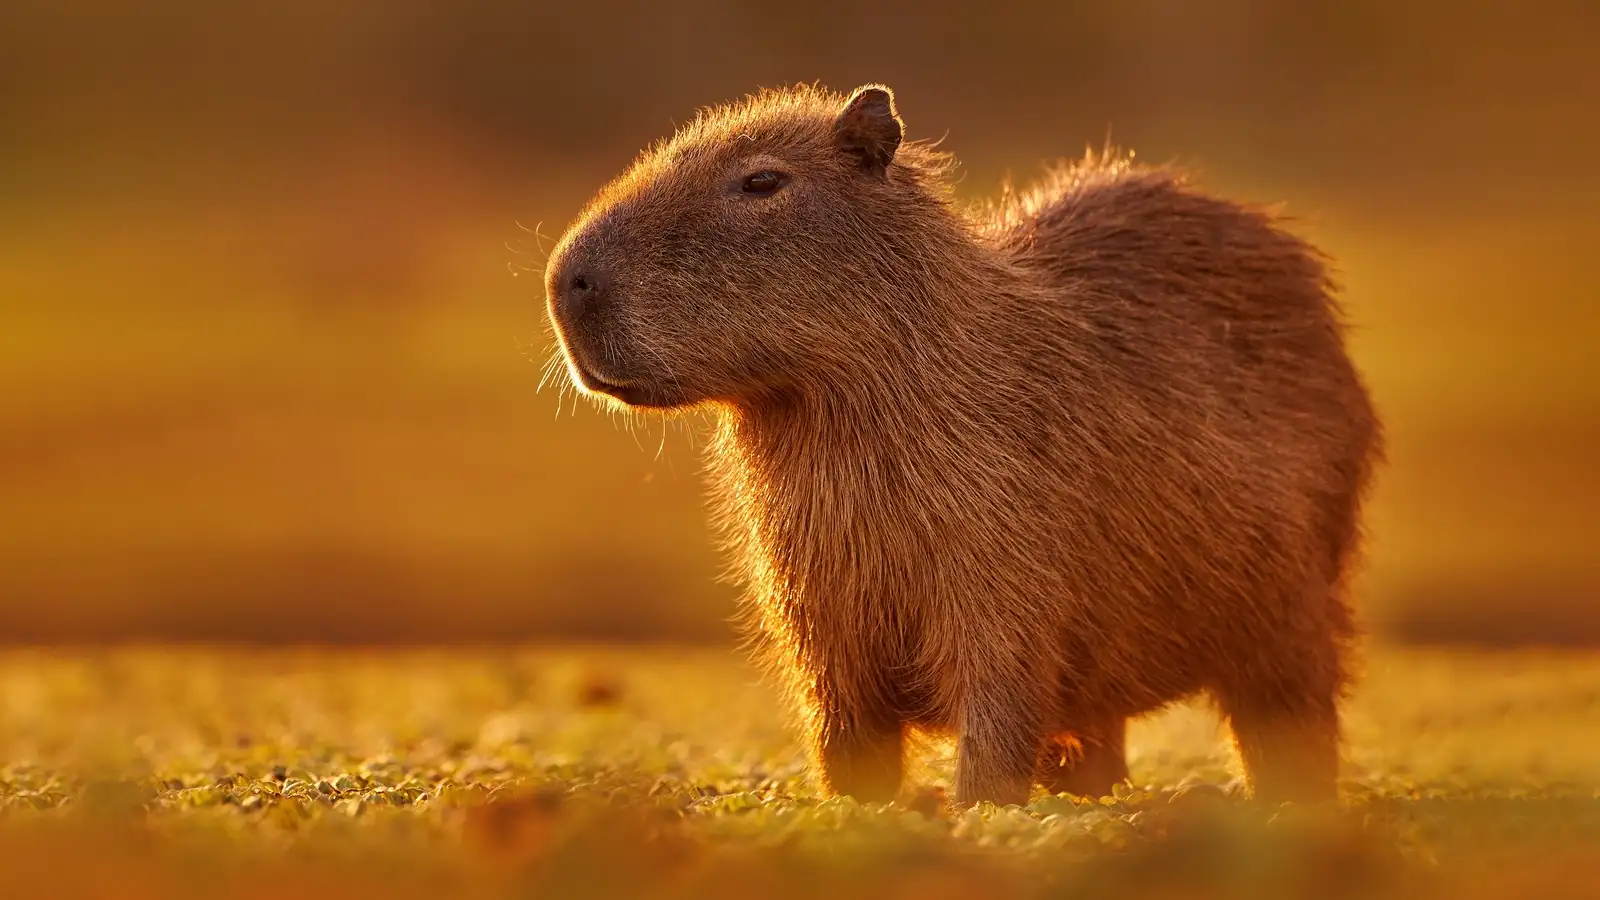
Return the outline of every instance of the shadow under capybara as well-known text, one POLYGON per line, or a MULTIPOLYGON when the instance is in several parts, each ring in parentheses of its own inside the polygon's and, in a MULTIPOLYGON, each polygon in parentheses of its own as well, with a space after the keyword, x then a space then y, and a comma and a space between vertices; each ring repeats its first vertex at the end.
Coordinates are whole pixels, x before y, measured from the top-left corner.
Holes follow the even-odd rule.
POLYGON ((1250 791, 1263 800, 1332 798, 1339 764, 1340 708, 1358 632, 1346 594, 1360 539, 1359 510, 1382 451, 1379 423, 1346 349, 1342 318, 1322 256, 1266 211, 1206 195, 1177 172, 1106 154, 1059 166, 1029 191, 973 211, 957 205, 949 191, 950 157, 907 139, 889 88, 868 84, 847 97, 809 86, 768 92, 702 113, 600 192, 552 251, 547 268, 548 308, 569 373, 584 392, 636 410, 710 409, 718 424, 707 455, 718 523, 735 556, 759 650, 794 689, 823 791, 882 801, 899 791, 907 730, 958 736, 956 802, 1025 803, 1033 787, 1100 796, 1125 777, 1125 720, 1205 691, 1229 721, 1250 791))

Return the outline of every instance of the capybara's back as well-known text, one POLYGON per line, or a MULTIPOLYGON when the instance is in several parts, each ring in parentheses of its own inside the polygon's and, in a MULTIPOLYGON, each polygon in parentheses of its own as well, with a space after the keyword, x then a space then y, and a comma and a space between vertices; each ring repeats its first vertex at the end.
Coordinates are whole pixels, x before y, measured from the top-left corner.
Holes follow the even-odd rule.
POLYGON ((1104 156, 1063 167, 1025 194, 974 214, 950 200, 946 157, 907 141, 888 90, 871 85, 846 98, 813 89, 774 92, 702 115, 604 190, 551 254, 550 309, 572 376, 585 390, 640 409, 712 408, 719 424, 708 454, 720 522, 748 587, 755 634, 796 691, 824 788, 872 800, 893 796, 901 781, 903 736, 908 727, 959 734, 957 801, 1023 802, 1031 786, 1100 795, 1125 776, 1126 719, 1206 691, 1230 721, 1253 791, 1270 799, 1331 797, 1338 768, 1339 712, 1355 628, 1345 589, 1358 547, 1360 504, 1381 451, 1377 420, 1345 348, 1343 327, 1322 257, 1268 213, 1203 194, 1174 173, 1104 156))

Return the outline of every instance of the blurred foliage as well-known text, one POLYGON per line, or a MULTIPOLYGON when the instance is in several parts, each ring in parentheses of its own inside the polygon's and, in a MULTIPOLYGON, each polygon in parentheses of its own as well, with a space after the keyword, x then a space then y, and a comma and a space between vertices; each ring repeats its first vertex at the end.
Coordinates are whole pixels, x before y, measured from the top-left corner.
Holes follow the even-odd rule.
POLYGON ((592 190, 693 110, 773 83, 889 81, 915 137, 940 138, 965 161, 961 194, 975 198, 1110 135, 1146 158, 1193 162, 1213 187, 1258 200, 1282 201, 1339 260, 1357 330, 1353 344, 1388 419, 1393 451, 1371 519, 1374 550, 1362 597, 1374 619, 1416 635, 1570 641, 1600 633, 1600 387, 1591 353, 1600 340, 1596 147, 1600 25, 1593 3, 1299 3, 1269 0, 1075 2, 814 4, 804 7, 694 0, 665 4, 286 0, 272 4, 10 0, 0 12, 0 640, 191 637, 360 641, 567 636, 724 638, 732 600, 703 524, 695 445, 685 429, 650 424, 630 435, 603 414, 534 391, 547 352, 540 271, 544 251, 592 190))
POLYGON ((1103 897, 1575 897, 1600 874, 1600 775, 1592 749, 1600 733, 1600 662, 1564 655, 1376 652, 1368 679, 1350 705, 1343 802, 1338 808, 1257 807, 1240 799, 1230 779, 1234 763, 1214 715, 1189 705, 1134 723, 1129 735, 1132 783, 1101 799, 1037 794, 1026 807, 950 809, 951 747, 926 742, 909 792, 895 805, 816 797, 775 699, 748 669, 717 652, 505 649, 493 653, 132 650, 105 653, 7 652, 0 665, 0 859, 10 896, 91 897, 505 897, 1103 897))

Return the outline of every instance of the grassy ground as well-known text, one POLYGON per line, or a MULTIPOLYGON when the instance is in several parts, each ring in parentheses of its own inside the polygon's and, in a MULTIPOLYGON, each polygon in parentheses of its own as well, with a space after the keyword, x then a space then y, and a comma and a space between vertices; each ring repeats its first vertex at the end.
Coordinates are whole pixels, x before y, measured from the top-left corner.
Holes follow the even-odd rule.
POLYGON ((1600 882, 1600 657, 1374 650, 1363 689, 1350 705, 1344 804, 1340 810, 1253 809, 1228 795, 1233 763, 1217 721, 1203 708, 1178 708, 1136 724, 1130 739, 1134 787, 1096 802, 1038 795, 1026 808, 950 811, 937 802, 953 771, 949 747, 926 746, 918 780, 928 788, 902 806, 872 807, 814 797, 779 706, 751 672, 721 651, 563 649, 465 652, 13 652, 0 656, 0 858, 8 896, 94 897, 580 897, 1438 896, 1443 897, 1595 896, 1600 882))

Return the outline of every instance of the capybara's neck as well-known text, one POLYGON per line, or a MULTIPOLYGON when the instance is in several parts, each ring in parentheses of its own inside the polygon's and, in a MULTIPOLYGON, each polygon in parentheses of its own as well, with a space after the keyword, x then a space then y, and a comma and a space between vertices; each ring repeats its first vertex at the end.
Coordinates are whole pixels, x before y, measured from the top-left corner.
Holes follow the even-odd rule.
MULTIPOLYGON (((1037 387, 1027 369, 1037 341, 1039 296, 1023 269, 969 234, 941 252, 946 264, 937 271, 891 273, 882 283, 882 307, 916 312, 895 322, 904 339, 862 338, 849 365, 722 410, 709 462, 732 521, 787 530, 806 520, 819 526, 878 507, 916 509, 938 516, 943 505, 930 492, 950 491, 951 497, 980 491, 996 475, 992 448, 1009 444, 1006 434, 1036 421, 1037 387)), ((729 535, 736 542, 757 536, 729 535)))
POLYGON ((958 435, 992 412, 996 392, 1007 393, 1018 382, 1016 370, 1029 342, 1028 303, 1022 299, 1035 291, 1014 264, 965 233, 937 250, 943 265, 922 270, 926 255, 884 272, 865 303, 880 313, 862 321, 858 329, 831 342, 825 356, 775 388, 723 410, 723 432, 754 459, 781 459, 799 451, 806 465, 833 463, 835 446, 845 462, 866 452, 894 454, 903 447, 958 435))

